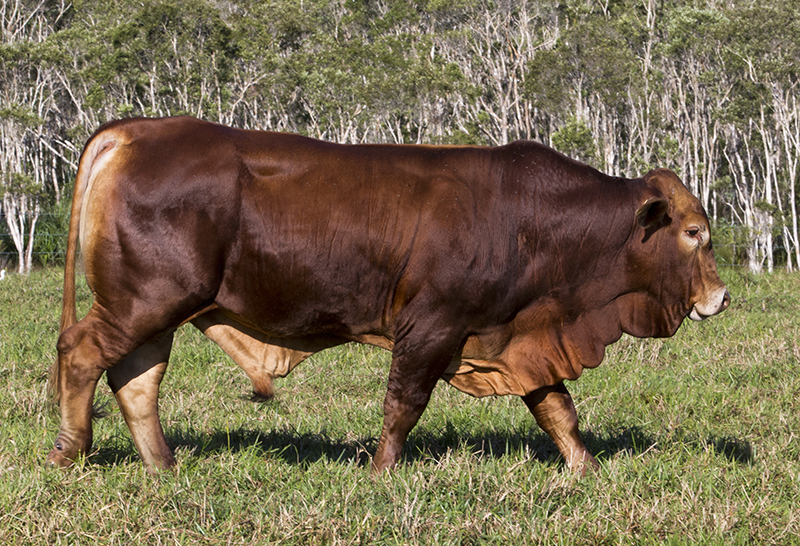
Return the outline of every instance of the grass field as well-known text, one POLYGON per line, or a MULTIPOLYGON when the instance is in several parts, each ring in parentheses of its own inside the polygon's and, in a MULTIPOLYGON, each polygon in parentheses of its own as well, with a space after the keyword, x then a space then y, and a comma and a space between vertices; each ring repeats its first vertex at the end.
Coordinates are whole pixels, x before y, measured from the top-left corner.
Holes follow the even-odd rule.
MULTIPOLYGON (((28 277, 11 276, 0 284, 0 544, 800 544, 800 275, 775 274, 753 277, 735 268, 721 271, 735 299, 728 311, 703 323, 685 323, 670 340, 640 340, 626 337, 610 348, 604 363, 568 386, 575 397, 585 441, 602 466, 598 474, 579 480, 572 475, 518 398, 473 399, 442 383, 418 426, 412 431, 401 467, 389 475, 371 478, 368 465, 380 431, 389 353, 352 344, 316 355, 278 383, 277 397, 268 403, 252 403, 248 379, 218 348, 189 327, 179 330, 161 399, 162 418, 168 440, 176 450, 177 470, 147 477, 108 387, 102 381, 97 398, 111 414, 95 423, 94 452, 69 471, 46 469, 42 464, 58 429, 58 412, 45 400, 46 373, 55 356, 61 271, 38 271, 28 277)), ((81 284, 81 309, 89 307, 88 292, 81 284)))

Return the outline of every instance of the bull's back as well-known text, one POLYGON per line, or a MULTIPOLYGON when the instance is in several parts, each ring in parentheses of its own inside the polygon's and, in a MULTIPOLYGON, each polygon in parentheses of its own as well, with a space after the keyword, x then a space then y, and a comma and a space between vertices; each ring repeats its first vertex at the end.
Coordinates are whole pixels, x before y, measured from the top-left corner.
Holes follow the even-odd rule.
POLYGON ((241 220, 239 237, 240 251, 218 297, 220 305, 276 334, 287 335, 328 325, 328 331, 351 334, 385 333, 403 300, 416 296, 421 287, 442 282, 456 298, 465 268, 480 269, 475 257, 498 253, 503 244, 488 245, 487 225, 496 230, 497 222, 491 222, 493 197, 479 194, 492 186, 486 178, 492 161, 489 153, 472 149, 375 145, 359 146, 338 145, 291 135, 243 132, 239 143, 243 159, 241 220))

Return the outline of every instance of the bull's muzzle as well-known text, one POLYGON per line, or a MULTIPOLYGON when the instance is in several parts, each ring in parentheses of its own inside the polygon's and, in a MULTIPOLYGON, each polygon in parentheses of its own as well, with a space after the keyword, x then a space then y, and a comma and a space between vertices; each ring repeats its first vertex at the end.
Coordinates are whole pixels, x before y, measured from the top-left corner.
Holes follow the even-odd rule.
POLYGON ((701 321, 709 317, 722 312, 729 307, 731 301, 731 297, 726 287, 723 285, 710 293, 710 296, 699 302, 694 305, 689 315, 692 320, 701 321))

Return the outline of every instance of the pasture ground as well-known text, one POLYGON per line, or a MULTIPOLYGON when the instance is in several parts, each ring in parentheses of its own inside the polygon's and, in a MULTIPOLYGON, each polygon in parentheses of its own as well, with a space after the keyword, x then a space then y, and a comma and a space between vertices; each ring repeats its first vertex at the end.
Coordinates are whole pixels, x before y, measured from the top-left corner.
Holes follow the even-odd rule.
MULTIPOLYGON (((442 383, 408 443, 402 465, 388 476, 369 477, 369 462, 380 428, 389 354, 378 349, 349 345, 314 356, 277 384, 277 397, 268 403, 253 403, 246 376, 214 345, 188 326, 179 330, 161 399, 162 422, 179 464, 175 471, 147 477, 104 379, 96 398, 111 414, 95 423, 94 452, 67 472, 42 466, 58 429, 59 417, 44 395, 47 371, 54 357, 61 293, 61 271, 49 268, 24 277, 14 275, 0 283, 0 544, 745 544, 800 544, 800 275, 778 274, 753 277, 736 268, 721 271, 735 299, 728 312, 702 323, 686 322, 672 340, 641 340, 625 337, 609 349, 604 364, 568 385, 577 403, 584 439, 602 466, 598 474, 579 480, 567 470, 550 440, 540 431, 519 398, 473 399, 442 383)), ((80 309, 87 310, 90 301, 85 284, 80 284, 80 309)))

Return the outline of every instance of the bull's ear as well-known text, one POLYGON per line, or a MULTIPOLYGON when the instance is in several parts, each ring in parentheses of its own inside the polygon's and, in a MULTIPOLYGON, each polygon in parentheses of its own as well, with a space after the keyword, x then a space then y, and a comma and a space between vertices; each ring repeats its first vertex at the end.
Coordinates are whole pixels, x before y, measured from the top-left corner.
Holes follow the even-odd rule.
POLYGON ((665 198, 660 196, 658 197, 649 197, 644 202, 636 211, 636 220, 639 226, 645 229, 656 228, 660 227, 664 222, 669 210, 669 201, 665 198))

